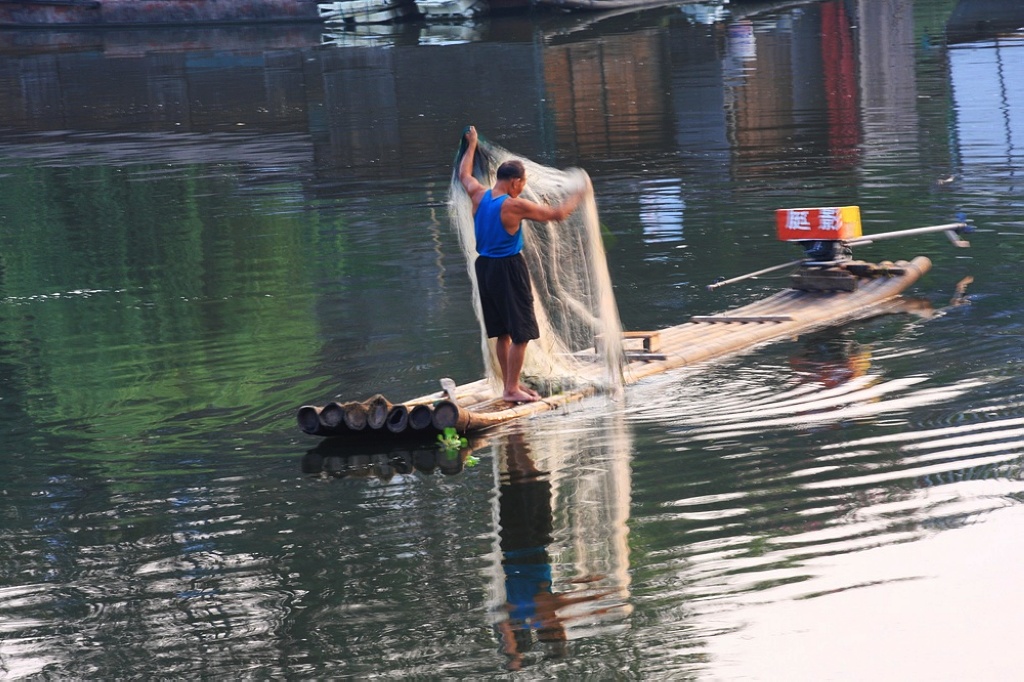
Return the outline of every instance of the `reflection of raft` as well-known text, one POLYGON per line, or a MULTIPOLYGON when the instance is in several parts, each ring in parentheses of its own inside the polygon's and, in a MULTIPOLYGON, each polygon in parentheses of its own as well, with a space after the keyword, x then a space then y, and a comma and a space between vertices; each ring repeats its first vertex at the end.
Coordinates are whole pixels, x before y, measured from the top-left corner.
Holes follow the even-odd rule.
POLYGON ((436 443, 405 449, 389 449, 388 453, 378 452, 372 454, 360 453, 344 446, 342 439, 325 439, 304 455, 301 464, 303 473, 335 478, 353 478, 389 480, 395 476, 414 473, 456 475, 472 464, 470 460, 473 444, 465 448, 449 449, 438 448, 436 443))
MULTIPOLYGON (((630 332, 626 338, 642 341, 642 349, 628 351, 624 379, 629 384, 658 373, 722 357, 776 339, 789 337, 815 329, 898 310, 891 301, 931 268, 931 262, 923 256, 912 261, 876 266, 860 263, 852 264, 837 274, 834 269, 818 270, 804 268, 794 279, 794 287, 727 313, 693 317, 688 322, 656 332, 630 332)), ((431 435, 452 426, 460 433, 472 433, 519 418, 548 411, 595 394, 597 387, 586 385, 550 395, 542 401, 515 405, 496 397, 486 380, 481 380, 395 405, 378 395, 364 402, 333 403, 323 406, 302 406, 297 416, 300 429, 311 435, 391 437, 402 435, 431 435)))

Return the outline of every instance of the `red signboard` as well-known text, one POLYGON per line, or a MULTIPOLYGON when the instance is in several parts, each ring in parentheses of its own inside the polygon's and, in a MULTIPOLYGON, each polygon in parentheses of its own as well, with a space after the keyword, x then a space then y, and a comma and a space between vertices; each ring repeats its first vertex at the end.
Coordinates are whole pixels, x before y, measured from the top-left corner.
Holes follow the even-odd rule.
POLYGON ((777 238, 783 241, 812 240, 850 240, 862 236, 859 207, 855 206, 827 207, 780 209, 776 210, 777 238))

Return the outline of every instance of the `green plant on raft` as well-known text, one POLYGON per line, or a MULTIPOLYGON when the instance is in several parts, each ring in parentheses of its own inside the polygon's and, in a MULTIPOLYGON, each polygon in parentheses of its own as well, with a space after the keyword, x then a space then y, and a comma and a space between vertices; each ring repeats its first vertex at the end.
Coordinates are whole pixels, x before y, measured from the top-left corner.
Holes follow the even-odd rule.
POLYGON ((447 451, 456 451, 468 445, 468 440, 464 437, 459 436, 454 427, 445 427, 443 434, 438 434, 439 447, 447 451))

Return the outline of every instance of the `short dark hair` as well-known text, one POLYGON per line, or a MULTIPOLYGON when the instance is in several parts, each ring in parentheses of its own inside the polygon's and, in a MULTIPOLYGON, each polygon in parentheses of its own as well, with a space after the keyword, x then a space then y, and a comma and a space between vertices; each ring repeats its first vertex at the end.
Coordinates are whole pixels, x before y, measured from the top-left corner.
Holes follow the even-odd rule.
POLYGON ((513 159, 504 162, 499 166, 496 172, 496 177, 498 180, 517 179, 525 178, 525 167, 522 161, 517 159, 513 159))

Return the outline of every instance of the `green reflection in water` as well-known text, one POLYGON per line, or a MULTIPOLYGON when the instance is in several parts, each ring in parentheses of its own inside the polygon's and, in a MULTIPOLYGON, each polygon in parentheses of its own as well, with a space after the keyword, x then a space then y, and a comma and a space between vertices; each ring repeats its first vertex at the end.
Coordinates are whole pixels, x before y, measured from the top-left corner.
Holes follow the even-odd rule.
MULTIPOLYGON (((319 240, 316 212, 297 213, 289 203, 289 191, 243 192, 236 181, 238 170, 191 166, 178 169, 89 166, 62 168, 20 166, 10 170, 0 188, 0 210, 7 218, 0 240, 4 261, 0 345, 20 369, 5 392, 23 391, 26 415, 36 428, 80 427, 82 439, 133 441, 181 414, 200 411, 211 428, 234 424, 247 415, 266 425, 266 416, 238 414, 241 410, 275 413, 273 388, 295 376, 306 376, 319 348, 311 279, 320 276, 337 277, 344 268, 345 241, 337 228, 329 245, 319 240), (331 264, 327 273, 307 265, 314 246, 335 251, 317 262, 331 264), (149 173, 161 175, 158 181, 147 180, 149 173)), ((190 422, 190 431, 205 426, 190 422)))

